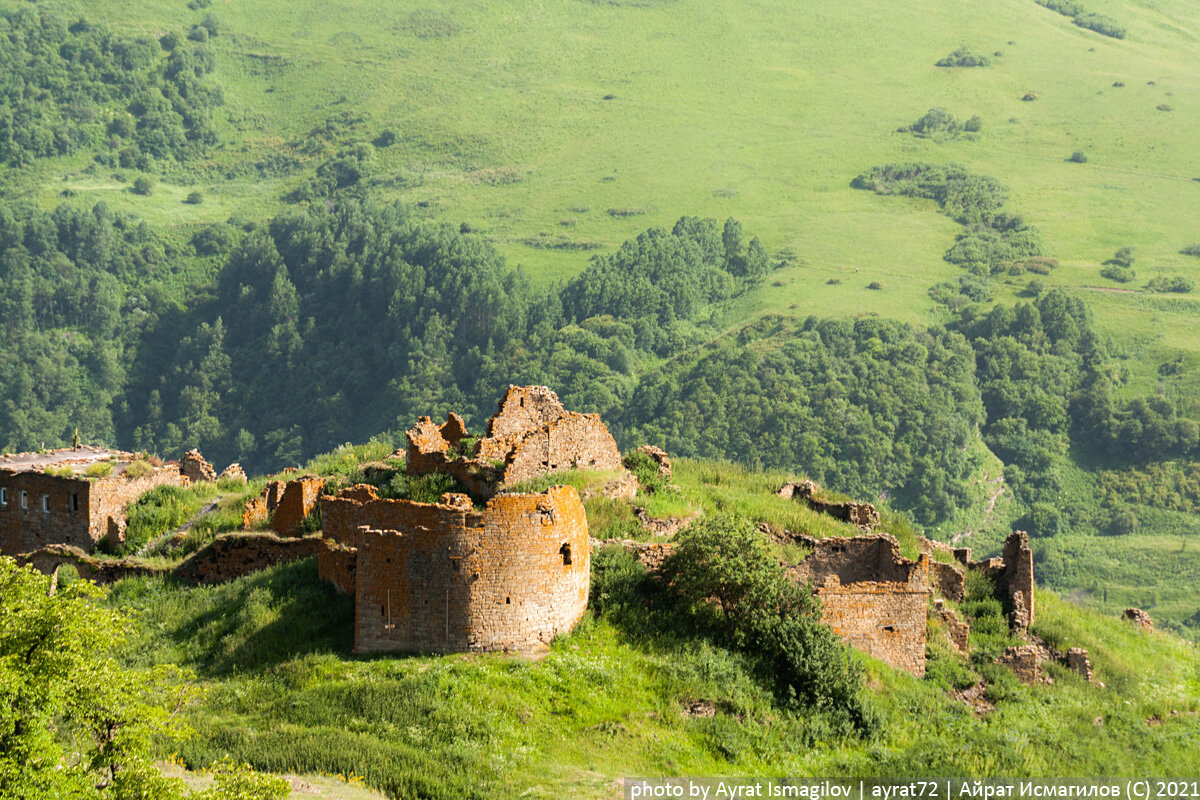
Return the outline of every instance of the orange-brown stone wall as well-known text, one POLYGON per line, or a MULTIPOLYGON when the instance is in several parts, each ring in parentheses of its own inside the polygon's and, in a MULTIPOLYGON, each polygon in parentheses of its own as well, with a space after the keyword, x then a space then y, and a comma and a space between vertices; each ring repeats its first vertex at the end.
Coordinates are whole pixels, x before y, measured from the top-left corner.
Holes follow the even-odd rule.
POLYGON ((538 477, 547 473, 574 469, 623 470, 623 462, 615 441, 598 415, 568 412, 560 418, 547 424, 541 429, 521 439, 507 460, 502 483, 509 485, 538 477))
POLYGON ((502 495, 493 498, 482 512, 443 505, 384 500, 366 502, 326 500, 322 508, 340 539, 348 526, 360 522, 372 528, 355 532, 353 546, 357 546, 355 648, 360 652, 421 651, 537 650, 546 646, 554 636, 571 628, 586 609, 590 575, 590 557, 585 510, 574 487, 555 487, 542 494, 502 495))
POLYGON ((823 604, 821 620, 850 645, 899 669, 905 670, 917 676, 923 676, 925 671, 925 649, 927 634, 927 602, 929 590, 892 583, 859 582, 848 586, 828 586, 819 588, 817 594, 823 604))

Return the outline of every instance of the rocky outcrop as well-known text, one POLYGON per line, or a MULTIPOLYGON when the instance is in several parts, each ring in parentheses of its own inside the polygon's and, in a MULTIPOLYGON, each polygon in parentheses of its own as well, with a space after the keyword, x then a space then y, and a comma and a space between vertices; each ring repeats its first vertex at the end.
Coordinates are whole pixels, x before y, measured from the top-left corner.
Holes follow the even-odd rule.
POLYGON ((658 468, 659 474, 669 481, 672 477, 672 472, 670 459, 668 454, 660 448, 652 445, 647 444, 639 447, 635 452, 644 454, 657 464, 658 468))

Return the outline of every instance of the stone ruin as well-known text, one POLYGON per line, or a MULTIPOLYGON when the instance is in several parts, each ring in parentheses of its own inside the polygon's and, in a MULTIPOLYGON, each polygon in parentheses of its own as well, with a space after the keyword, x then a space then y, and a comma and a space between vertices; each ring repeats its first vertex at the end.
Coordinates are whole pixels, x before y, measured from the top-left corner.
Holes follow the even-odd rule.
POLYGON ((805 480, 799 483, 793 482, 786 483, 777 493, 780 497, 803 501, 811 508, 816 511, 854 525, 865 531, 870 531, 880 523, 880 516, 872 503, 834 502, 818 499, 819 486, 811 480, 805 480))
POLYGON ((319 575, 355 597, 355 651, 360 653, 407 651, 534 651, 544 649, 557 634, 570 630, 586 610, 590 580, 590 554, 586 514, 576 489, 560 485, 538 494, 497 494, 478 510, 468 495, 447 493, 436 503, 378 498, 374 486, 360 485, 321 500, 324 537, 318 555, 319 575))
POLYGON ((1149 614, 1140 608, 1126 608, 1123 614, 1123 619, 1135 623, 1141 630, 1153 630, 1153 623, 1149 614))
POLYGON ((635 491, 614 440, 598 416, 567 411, 552 390, 542 386, 509 387, 480 440, 470 443, 464 419, 452 412, 440 426, 423 416, 406 435, 405 472, 410 475, 435 473, 452 475, 470 494, 447 492, 436 503, 380 498, 376 488, 364 483, 319 500, 323 534, 317 561, 320 575, 355 598, 355 651, 360 652, 429 651, 527 651, 544 649, 555 636, 572 628, 586 610, 590 580, 590 542, 583 503, 574 487, 555 486, 541 493, 512 493, 510 486, 556 472, 578 468, 619 472, 619 484, 635 491))
POLYGON ((214 482, 217 477, 215 470, 211 463, 207 461, 197 449, 191 449, 179 460, 179 472, 193 482, 214 482))
POLYGON ((29 553, 51 545, 68 545, 90 554, 102 540, 114 546, 125 540, 127 505, 151 489, 163 485, 180 485, 186 482, 176 464, 152 465, 127 452, 81 445, 40 453, 7 454, 0 457, 0 553, 15 556, 29 553), (87 475, 89 468, 101 463, 109 465, 107 474, 87 475), (134 461, 149 466, 145 474, 125 471, 134 461))
POLYGON ((235 462, 229 465, 222 471, 218 477, 219 480, 230 480, 235 481, 244 485, 248 482, 248 477, 240 464, 235 462))
MULTIPOLYGON (((953 645, 962 653, 967 653, 970 626, 935 595, 958 602, 965 598, 965 572, 979 570, 986 572, 995 583, 997 596, 1009 611, 1013 630, 1024 633, 1033 621, 1033 565, 1026 533, 1017 530, 1006 539, 1004 556, 973 563, 968 549, 954 550, 958 565, 932 560, 932 550, 948 550, 945 545, 922 539, 923 551, 916 561, 902 557, 898 541, 888 533, 818 539, 806 535, 784 534, 811 550, 811 554, 788 570, 794 580, 810 583, 823 605, 822 618, 846 643, 897 668, 922 676, 925 670, 925 650, 930 616, 939 620, 953 645), (935 597, 932 611, 929 607, 930 598, 935 597)), ((1027 669, 1030 662, 1027 654, 1013 653, 1007 662, 1017 669, 1027 669)))
MULTIPOLYGON (((489 497, 508 487, 550 473, 580 468, 626 473, 615 441, 598 415, 567 411, 553 391, 543 386, 510 386, 487 425, 485 436, 467 447, 468 433, 463 418, 451 412, 444 423, 437 425, 428 417, 422 417, 406 435, 407 445, 405 449, 406 471, 411 475, 435 472, 452 475, 475 497, 489 497)), ((626 485, 636 491, 636 486, 626 481, 626 485)))
POLYGON ((293 537, 302 534, 304 521, 318 506, 318 500, 327 480, 322 477, 307 475, 288 481, 270 481, 258 496, 247 502, 243 508, 242 529, 250 529, 264 524, 281 536, 293 537))

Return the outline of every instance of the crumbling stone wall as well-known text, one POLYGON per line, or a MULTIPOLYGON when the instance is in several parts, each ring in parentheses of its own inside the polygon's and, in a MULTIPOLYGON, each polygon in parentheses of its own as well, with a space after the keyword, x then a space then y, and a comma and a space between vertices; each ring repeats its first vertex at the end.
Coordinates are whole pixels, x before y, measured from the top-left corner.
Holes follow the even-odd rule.
POLYGON ((925 648, 927 636, 927 604, 931 593, 924 568, 928 561, 922 556, 920 569, 916 570, 908 582, 860 581, 846 585, 841 584, 836 573, 829 573, 816 592, 822 603, 821 621, 831 627, 836 634, 852 646, 895 667, 920 677, 926 672, 925 648))
POLYGON ((969 639, 970 627, 968 623, 960 618, 952 609, 945 607, 943 599, 936 599, 933 615, 940 620, 951 642, 960 653, 965 656, 969 654, 969 639))
POLYGON ((275 481, 268 483, 259 496, 248 501, 244 506, 242 522, 243 529, 249 529, 269 522, 270 529, 283 536, 297 536, 301 534, 304 520, 317 506, 326 478, 317 476, 308 475, 285 482, 275 481))
POLYGON ((821 539, 805 536, 797 537, 798 541, 812 549, 811 555, 790 570, 794 580, 810 581, 816 586, 822 586, 828 576, 833 575, 844 585, 863 581, 909 583, 917 570, 927 575, 928 567, 901 557, 899 544, 894 536, 885 533, 846 537, 832 537, 821 539))
POLYGON ((164 574, 168 572, 167 568, 148 564, 132 559, 121 559, 94 557, 77 547, 65 544, 51 544, 37 550, 17 556, 16 559, 19 564, 27 564, 46 574, 51 574, 64 565, 73 566, 81 578, 100 584, 106 584, 129 577, 144 575, 164 574))
POLYGON ((193 482, 211 482, 216 480, 216 473, 211 463, 206 460, 198 450, 192 449, 186 453, 179 461, 179 469, 181 474, 193 482))
POLYGON ((832 502, 815 497, 820 488, 811 479, 798 483, 788 482, 779 490, 778 495, 787 499, 797 499, 805 502, 815 511, 855 525, 864 530, 871 530, 880 523, 880 516, 872 503, 832 502))
POLYGON ((461 418, 452 413, 440 427, 424 416, 406 434, 406 470, 409 474, 444 473, 452 475, 475 496, 488 497, 506 487, 550 473, 578 468, 623 471, 623 463, 615 441, 598 415, 567 411, 553 391, 544 386, 510 387, 496 413, 488 422, 486 436, 475 443, 471 454, 459 454, 458 449, 467 432, 461 418))
POLYGON ((963 570, 947 563, 930 560, 930 574, 933 585, 941 595, 947 599, 957 602, 962 602, 965 598, 965 576, 963 570))
POLYGON ((1003 556, 990 558, 982 561, 970 561, 970 550, 956 550, 956 556, 960 555, 969 570, 982 572, 988 575, 995 584, 997 597, 1009 613, 1011 628, 1016 631, 1026 631, 1035 622, 1033 557, 1026 531, 1015 531, 1007 537, 1003 550, 1003 556))
POLYGON ((1042 648, 1035 644, 1029 644, 1018 646, 1008 647, 999 659, 999 662, 1009 667, 1020 681, 1027 684, 1043 683, 1047 681, 1041 670, 1041 665, 1044 659, 1042 648))
POLYGON ((357 548, 346 545, 332 539, 321 537, 318 551, 318 573, 320 578, 331 583, 338 592, 345 594, 356 594, 356 584, 357 548))
POLYGON ((924 554, 915 562, 901 557, 898 540, 889 534, 872 534, 850 538, 836 537, 820 540, 805 536, 797 537, 813 551, 803 562, 790 568, 789 573, 794 580, 811 583, 823 606, 821 620, 850 645, 890 664, 918 676, 924 675, 928 603, 931 594, 929 560, 924 554))
POLYGON ((275 565, 317 555, 321 537, 285 538, 268 533, 234 533, 219 537, 178 565, 173 574, 177 579, 191 583, 216 583, 228 581, 275 565))
POLYGON ((101 478, 87 478, 83 476, 55 476, 36 470, 0 470, 0 484, 5 490, 6 503, 0 504, 0 553, 16 555, 54 544, 70 545, 90 553, 100 540, 110 536, 115 542, 124 538, 127 504, 158 485, 181 485, 182 479, 176 466, 165 466, 144 477, 131 478, 119 473, 101 478), (21 506, 22 491, 25 498, 25 508, 21 506))
MULTIPOLYGON (((436 504, 384 499, 359 499, 340 495, 322 500, 322 517, 327 537, 356 553, 353 580, 356 602, 355 645, 356 652, 526 650, 543 649, 554 636, 573 627, 586 608, 590 574, 590 552, 585 511, 575 488, 559 486, 540 494, 505 494, 494 496, 480 512, 465 495, 447 494, 436 504)), ((346 551, 326 546, 325 573, 346 575, 346 551)))
POLYGON ((608 539, 604 540, 592 539, 590 541, 593 552, 600 548, 612 546, 619 547, 629 553, 650 572, 658 570, 667 556, 673 552, 673 544, 666 542, 642 542, 626 539, 608 539))
POLYGON ((1144 630, 1153 630, 1153 623, 1149 614, 1140 608, 1126 608, 1123 614, 1123 618, 1134 623, 1140 628, 1144 630))
POLYGON ((235 462, 230 464, 219 475, 220 480, 229 480, 236 481, 244 485, 248 482, 248 477, 240 464, 235 462))

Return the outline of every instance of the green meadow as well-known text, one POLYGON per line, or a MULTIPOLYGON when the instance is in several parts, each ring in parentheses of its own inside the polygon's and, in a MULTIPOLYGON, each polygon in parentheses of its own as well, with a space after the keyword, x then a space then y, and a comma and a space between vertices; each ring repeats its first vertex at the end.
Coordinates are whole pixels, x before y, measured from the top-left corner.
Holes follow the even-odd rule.
MULTIPOLYGON (((207 161, 162 182, 151 198, 136 197, 105 174, 82 175, 78 161, 46 167, 40 197, 49 206, 69 187, 81 203, 103 198, 154 221, 188 225, 238 214, 265 219, 301 175, 268 176, 246 168, 275 152, 292 153, 309 168, 316 160, 301 150, 330 119, 344 122, 332 139, 368 141, 387 129, 397 138, 376 156, 383 192, 420 206, 427 214, 478 230, 540 281, 569 277, 591 257, 653 224, 668 224, 683 214, 738 218, 774 252, 787 247, 795 258, 747 311, 877 312, 921 322, 932 310, 924 290, 956 272, 940 258, 957 229, 926 202, 872 196, 849 188, 854 175, 879 163, 920 160, 961 162, 1010 186, 1012 208, 1039 227, 1061 267, 1047 282, 1064 286, 1135 289, 1157 274, 1195 273, 1200 261, 1177 252, 1200 237, 1200 157, 1194 147, 1200 112, 1200 9, 1188 2, 1088 2, 1088 8, 1115 17, 1130 31, 1124 41, 1095 34, 1028 0, 992 0, 984 5, 925 0, 902 4, 680 2, 345 2, 240 3, 218 0, 194 11, 181 2, 63 4, 132 34, 184 30, 210 13, 219 21, 217 80, 224 89, 223 144, 207 161), (974 139, 933 141, 897 131, 936 105, 984 123, 974 139), (1121 288, 1099 276, 1100 264, 1122 246, 1136 247, 1138 282, 1121 288), (986 68, 940 68, 934 62, 961 44, 992 57, 986 68), (181 204, 193 187, 206 194, 199 207, 181 204), (884 292, 861 291, 873 279, 884 283, 884 292), (1087 154, 1084 165, 1066 160, 1077 149, 1087 154)), ((1112 333, 1149 341, 1154 352, 1200 349, 1192 333, 1164 331, 1140 311, 1141 295, 1087 289, 1112 333)), ((1195 300, 1161 315, 1190 330, 1195 300)))

